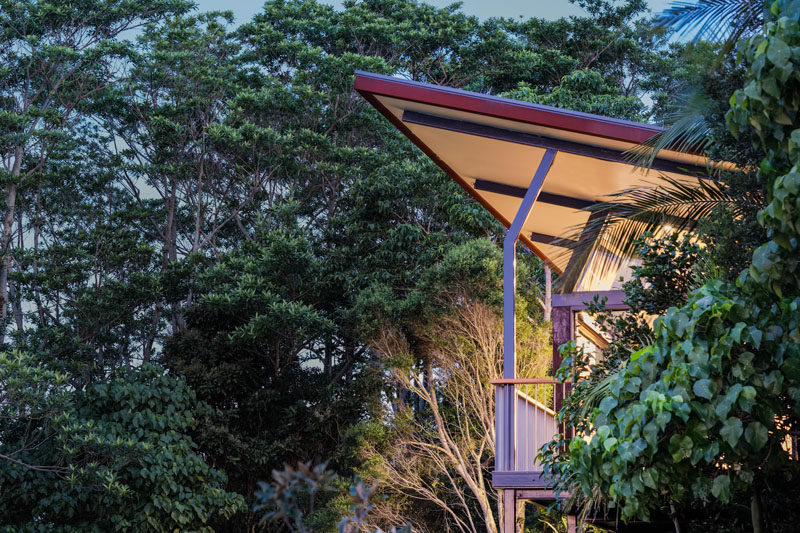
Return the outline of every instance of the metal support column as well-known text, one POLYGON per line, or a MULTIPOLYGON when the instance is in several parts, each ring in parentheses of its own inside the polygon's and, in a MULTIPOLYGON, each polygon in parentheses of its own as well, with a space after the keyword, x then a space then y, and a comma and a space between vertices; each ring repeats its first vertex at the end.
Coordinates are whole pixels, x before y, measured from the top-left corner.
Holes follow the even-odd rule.
MULTIPOLYGON (((503 318, 504 352, 503 372, 506 379, 515 379, 516 355, 515 293, 516 289, 516 244, 523 227, 540 192, 557 151, 549 148, 543 156, 511 225, 506 234, 503 247, 504 311, 503 318)), ((496 401, 496 471, 513 471, 515 452, 515 398, 513 385, 508 385, 503 388, 504 394, 498 394, 496 401)))

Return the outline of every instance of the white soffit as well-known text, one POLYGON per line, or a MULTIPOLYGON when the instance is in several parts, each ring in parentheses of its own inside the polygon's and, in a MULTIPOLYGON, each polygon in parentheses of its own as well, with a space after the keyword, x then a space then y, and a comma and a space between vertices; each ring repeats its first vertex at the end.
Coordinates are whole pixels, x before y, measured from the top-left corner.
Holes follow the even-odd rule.
MULTIPOLYGON (((488 191, 475 186, 476 180, 484 180, 521 189, 527 189, 545 152, 541 147, 403 120, 414 113, 515 132, 525 133, 596 148, 626 151, 636 147, 633 143, 512 120, 410 100, 374 94, 374 99, 407 128, 423 145, 460 178, 471 194, 490 206, 509 222, 513 219, 521 203, 521 197, 488 191)), ((630 164, 558 150, 541 192, 589 202, 610 201, 607 195, 638 186, 655 186, 661 184, 660 175, 695 185, 697 178, 684 174, 652 170, 647 172, 630 164)), ((574 238, 577 230, 588 222, 589 212, 537 200, 521 233, 535 242, 532 249, 558 271, 564 270, 571 254, 565 247, 548 245, 546 237, 574 238)), ((696 155, 664 150, 659 153, 659 158, 677 163, 702 167, 707 159, 696 155)))

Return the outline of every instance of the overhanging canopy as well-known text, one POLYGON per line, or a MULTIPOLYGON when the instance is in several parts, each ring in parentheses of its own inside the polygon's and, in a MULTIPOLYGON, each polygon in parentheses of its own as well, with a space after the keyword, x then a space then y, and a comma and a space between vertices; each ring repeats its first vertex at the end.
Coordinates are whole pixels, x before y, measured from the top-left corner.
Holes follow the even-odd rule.
MULTIPOLYGON (((460 185, 508 228, 539 164, 547 150, 555 150, 556 154, 532 210, 523 227, 520 240, 558 272, 562 272, 573 258, 570 251, 553 243, 560 239, 574 237, 576 228, 585 225, 592 213, 584 209, 595 203, 609 200, 606 195, 637 186, 658 186, 660 175, 696 183, 696 176, 706 175, 706 158, 690 153, 661 150, 649 173, 631 163, 625 153, 663 130, 656 126, 540 105, 370 73, 357 71, 354 88, 460 185)), ((582 286, 572 290, 608 290, 620 275, 616 271, 599 279, 585 279, 582 286)))

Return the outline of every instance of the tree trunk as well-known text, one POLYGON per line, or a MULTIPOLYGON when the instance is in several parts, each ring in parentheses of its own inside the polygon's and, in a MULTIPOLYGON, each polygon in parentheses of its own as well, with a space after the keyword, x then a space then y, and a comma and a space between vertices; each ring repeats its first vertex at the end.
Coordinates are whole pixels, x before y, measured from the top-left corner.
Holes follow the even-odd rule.
MULTIPOLYGON (((14 282, 9 282, 9 296, 11 301, 17 332, 22 333, 24 328, 24 324, 22 306, 22 299, 19 293, 19 287, 14 282)), ((24 246, 23 216, 22 209, 16 209, 18 233, 17 234, 17 248, 22 250, 24 246)))
MULTIPOLYGON (((41 217, 41 192, 37 191, 36 195, 35 212, 33 223, 33 261, 32 266, 34 278, 38 280, 39 268, 38 258, 39 250, 39 245, 41 230, 40 215, 41 217)), ((43 327, 45 323, 45 311, 42 303, 40 286, 37 280, 32 290, 39 320, 43 327)))
POLYGON ((674 528, 676 533, 681 533, 681 529, 680 524, 678 517, 677 511, 673 503, 670 503, 670 517, 673 523, 674 528))
POLYGON ((763 523, 761 513, 761 508, 759 498, 757 492, 754 491, 751 497, 751 517, 752 523, 753 533, 763 533, 763 523))
MULTIPOLYGON (((167 268, 170 263, 177 261, 177 188, 174 181, 171 183, 169 196, 167 200, 166 228, 164 234, 165 241, 164 247, 163 271, 167 268)), ((186 326, 180 303, 170 305, 172 313, 171 319, 172 331, 173 334, 185 328, 186 326)))
MULTIPOLYGON (((18 183, 7 184, 6 195, 6 212, 3 220, 2 237, 0 237, 0 246, 2 246, 3 257, 0 266, 0 323, 2 324, 0 332, 0 345, 5 344, 5 339, 6 327, 5 323, 8 315, 9 299, 8 288, 8 279, 11 268, 11 263, 10 248, 12 237, 15 218, 15 209, 18 183)), ((15 150, 15 157, 12 169, 12 175, 15 180, 19 178, 23 153, 22 147, 18 146, 15 150)))
POLYGON ((22 312, 21 299, 18 293, 16 285, 12 282, 9 282, 9 297, 11 302, 15 324, 18 332, 21 334, 24 328, 23 314, 22 312))
POLYGON ((524 533, 525 515, 525 500, 519 499, 516 502, 516 529, 514 533, 524 533))
MULTIPOLYGON (((485 486, 479 485, 468 469, 467 462, 462 455, 461 451, 447 433, 444 422, 437 403, 437 391, 435 390, 432 365, 428 364, 423 376, 424 382, 421 388, 428 391, 427 402, 433 416, 435 426, 441 446, 446 452, 456 473, 460 476, 479 503, 488 533, 497 533, 497 525, 485 486)), ((510 512, 515 513, 513 503, 510 512)), ((420 397, 420 402, 425 401, 420 397)))
POLYGON ((142 357, 143 363, 148 363, 150 360, 152 355, 154 342, 158 332, 158 326, 160 318, 161 308, 161 303, 157 302, 155 306, 152 324, 152 329, 146 337, 145 341, 143 344, 143 352, 142 357))

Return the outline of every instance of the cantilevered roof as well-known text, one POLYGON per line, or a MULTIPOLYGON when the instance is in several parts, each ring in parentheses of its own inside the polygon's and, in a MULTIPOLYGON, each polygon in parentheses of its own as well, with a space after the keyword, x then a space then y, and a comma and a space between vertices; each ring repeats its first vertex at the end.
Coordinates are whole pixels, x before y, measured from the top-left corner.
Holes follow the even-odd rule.
POLYGON ((592 213, 584 209, 595 203, 608 200, 607 195, 636 186, 658 184, 660 175, 696 183, 696 176, 706 174, 706 159, 696 154, 661 150, 649 173, 632 164, 624 153, 663 130, 656 126, 540 105, 366 72, 357 71, 354 88, 472 196, 508 228, 547 149, 557 152, 539 195, 523 228, 520 240, 558 272, 567 268, 572 254, 562 246, 553 245, 557 240, 574 237, 576 229, 587 222, 592 213))

